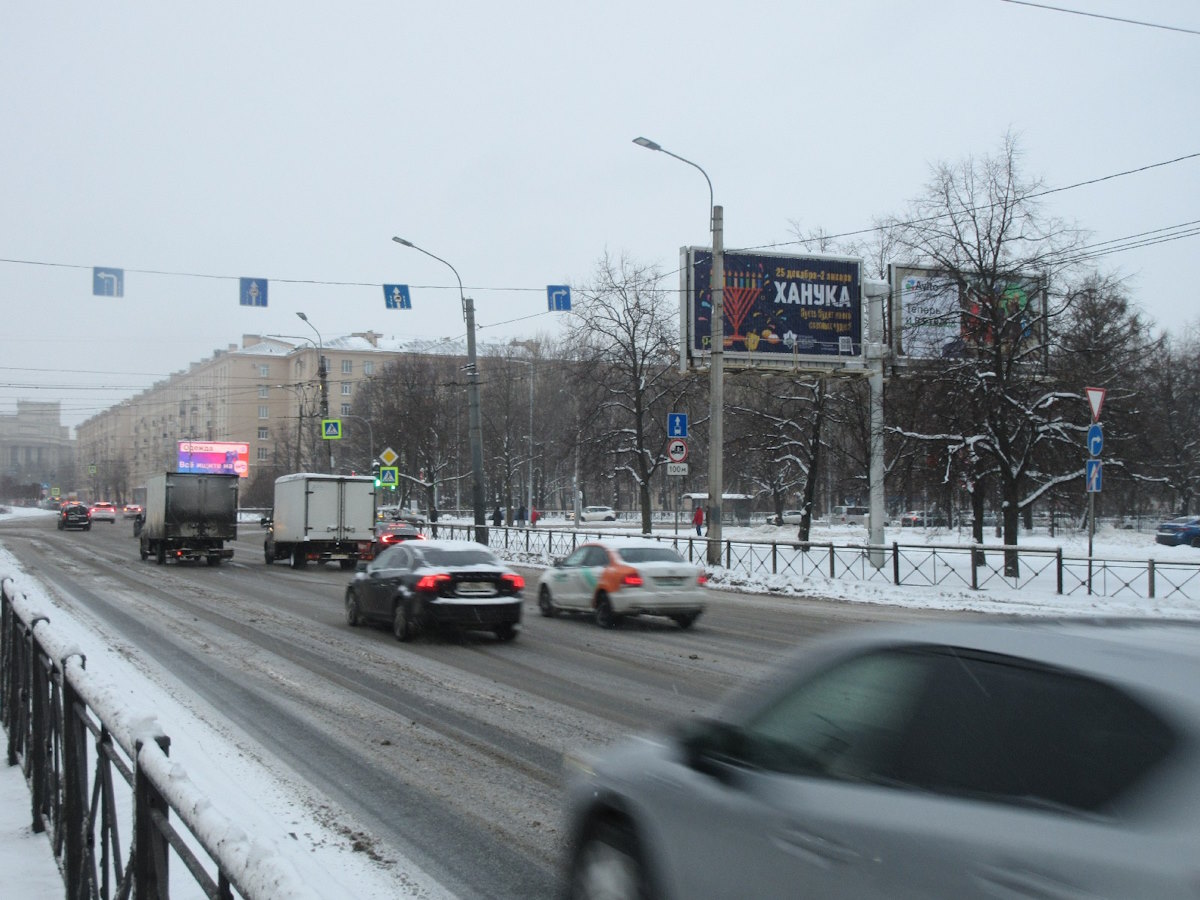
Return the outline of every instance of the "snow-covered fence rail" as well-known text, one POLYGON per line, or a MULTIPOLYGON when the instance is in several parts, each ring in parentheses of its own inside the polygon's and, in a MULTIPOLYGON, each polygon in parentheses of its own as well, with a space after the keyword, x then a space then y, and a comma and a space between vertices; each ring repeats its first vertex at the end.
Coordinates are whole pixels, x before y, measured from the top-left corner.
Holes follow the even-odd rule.
MULTIPOLYGON (((885 545, 748 541, 722 541, 722 566, 729 574, 753 579, 844 580, 907 586, 987 590, 1001 587, 1011 590, 1035 589, 1062 595, 1084 595, 1171 600, 1200 600, 1200 563, 1065 556, 1061 549, 1013 546, 961 544, 904 544, 897 542, 885 545)), ((488 530, 490 547, 512 561, 545 562, 568 555, 579 543, 600 537, 613 537, 614 530, 491 526, 488 530)), ((687 560, 705 561, 708 539, 689 535, 655 533, 647 536, 673 545, 687 560)), ((441 537, 474 539, 474 525, 439 525, 441 537)), ((629 536, 625 530, 614 533, 629 536)))
POLYGON ((192 880, 182 877, 178 893, 224 900, 238 896, 251 900, 317 900, 288 861, 271 847, 251 838, 212 804, 169 757, 170 741, 153 717, 139 716, 122 706, 113 687, 86 670, 85 656, 56 632, 47 616, 36 610, 7 577, 0 585, 0 720, 7 734, 7 765, 21 765, 31 792, 31 820, 34 833, 47 832, 70 898, 168 900, 173 885, 171 859, 179 860, 192 880))

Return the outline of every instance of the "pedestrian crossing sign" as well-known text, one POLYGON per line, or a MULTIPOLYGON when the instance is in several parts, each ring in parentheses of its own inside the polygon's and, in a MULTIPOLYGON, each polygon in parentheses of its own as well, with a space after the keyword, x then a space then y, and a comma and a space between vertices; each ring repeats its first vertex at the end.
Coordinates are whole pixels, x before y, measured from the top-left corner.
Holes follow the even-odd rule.
POLYGON ((322 437, 327 440, 338 440, 342 439, 341 423, 340 419, 322 419, 322 437))
POLYGON ((398 483, 398 468, 393 466, 391 467, 385 466, 379 468, 379 477, 381 486, 390 487, 396 487, 398 483))

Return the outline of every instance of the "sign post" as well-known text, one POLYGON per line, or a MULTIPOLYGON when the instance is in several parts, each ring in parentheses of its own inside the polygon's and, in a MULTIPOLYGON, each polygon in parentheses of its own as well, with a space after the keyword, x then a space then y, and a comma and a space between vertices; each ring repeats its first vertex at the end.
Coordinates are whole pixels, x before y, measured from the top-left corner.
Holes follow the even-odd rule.
POLYGON ((1096 387, 1085 387, 1085 395, 1090 407, 1092 423, 1088 430, 1086 442, 1089 455, 1085 465, 1085 488, 1088 495, 1088 595, 1092 594, 1093 579, 1092 568, 1092 560, 1094 549, 1095 517, 1095 496, 1102 491, 1102 461, 1099 457, 1103 448, 1103 432, 1099 420, 1106 393, 1106 388, 1096 387))

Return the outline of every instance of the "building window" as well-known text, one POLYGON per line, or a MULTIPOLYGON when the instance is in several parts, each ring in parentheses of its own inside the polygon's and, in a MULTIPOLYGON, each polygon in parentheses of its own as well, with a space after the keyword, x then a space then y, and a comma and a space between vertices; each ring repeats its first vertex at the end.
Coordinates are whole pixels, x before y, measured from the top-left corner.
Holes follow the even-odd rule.
POLYGON ((269 440, 269 431, 268 427, 258 427, 258 440, 269 440))
POLYGON ((341 373, 348 375, 353 373, 353 361, 348 359, 341 360, 341 373))
POLYGON ((347 403, 341 403, 341 415, 348 416, 351 412, 351 404, 347 403))
POLYGON ((268 462, 270 450, 266 447, 257 447, 257 460, 260 462, 268 462))
POLYGON ((374 369, 374 361, 364 361, 362 365, 362 372, 364 376, 368 376, 373 375, 374 369))
POLYGON ((270 373, 270 369, 269 364, 263 364, 259 366, 260 377, 269 377, 270 373))
POLYGON ((269 407, 265 405, 260 405, 258 408, 258 417, 261 419, 269 419, 269 407))
POLYGON ((266 385, 260 385, 258 389, 258 394, 259 398, 263 399, 267 399, 269 396, 269 387, 266 385))
POLYGON ((344 396, 350 396, 352 393, 352 383, 348 382, 343 382, 341 385, 341 394, 344 396))

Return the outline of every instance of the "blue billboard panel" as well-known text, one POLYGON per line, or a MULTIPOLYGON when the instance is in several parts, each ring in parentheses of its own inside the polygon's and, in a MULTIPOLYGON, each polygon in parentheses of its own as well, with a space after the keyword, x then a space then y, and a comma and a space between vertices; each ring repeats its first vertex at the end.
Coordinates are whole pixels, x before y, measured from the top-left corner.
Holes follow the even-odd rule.
POLYGON ((390 309, 411 309, 411 299, 408 285, 390 285, 384 284, 383 288, 385 299, 385 308, 390 309))
MULTIPOLYGON (((723 331, 726 360, 776 359, 782 362, 798 356, 839 358, 862 356, 861 259, 831 256, 728 252, 724 254, 723 331)), ((707 248, 687 248, 688 262, 684 276, 688 302, 689 354, 708 353, 711 343, 712 287, 712 253, 707 248)))

